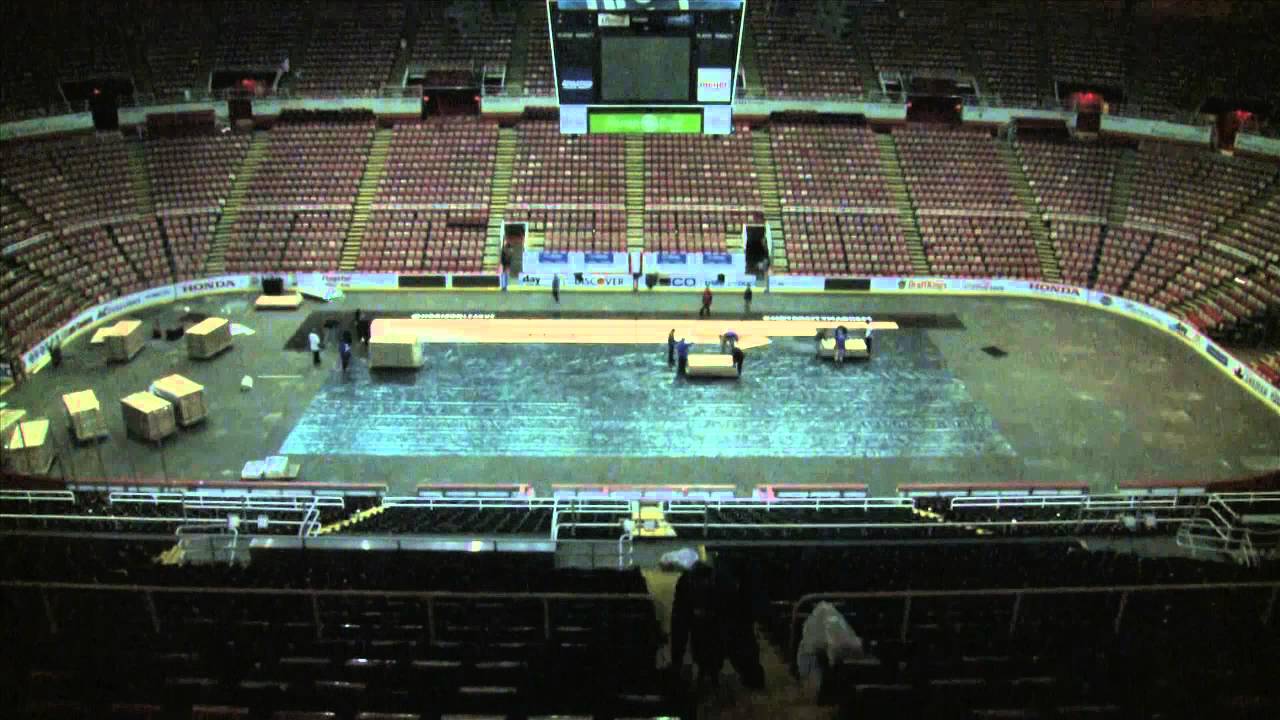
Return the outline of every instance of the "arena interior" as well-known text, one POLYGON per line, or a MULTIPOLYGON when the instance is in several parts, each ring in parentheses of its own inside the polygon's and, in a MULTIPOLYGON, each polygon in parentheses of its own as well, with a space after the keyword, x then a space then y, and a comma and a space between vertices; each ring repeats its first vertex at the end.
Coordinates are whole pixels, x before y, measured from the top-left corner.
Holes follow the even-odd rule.
POLYGON ((60 0, 7 7, 0 86, 0 610, 0 704, 6 716, 47 720, 391 720, 747 718, 1273 718, 1280 705, 1280 119, 1280 12, 1273 3, 1235 0, 315 0, 292 2, 133 0, 96 4, 60 0))

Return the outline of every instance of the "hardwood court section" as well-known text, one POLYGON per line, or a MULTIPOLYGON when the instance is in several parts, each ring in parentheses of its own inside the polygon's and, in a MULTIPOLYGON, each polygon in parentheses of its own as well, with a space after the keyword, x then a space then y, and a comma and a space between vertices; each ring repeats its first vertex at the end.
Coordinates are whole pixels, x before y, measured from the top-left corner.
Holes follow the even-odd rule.
MULTIPOLYGON (((772 320, 556 319, 546 318, 521 318, 517 319, 377 319, 372 322, 371 333, 374 338, 391 335, 411 335, 426 343, 485 343, 618 344, 629 345, 665 343, 669 332, 674 328, 676 339, 683 338, 696 344, 718 344, 720 335, 731 329, 739 335, 738 347, 748 349, 768 344, 770 337, 814 337, 819 329, 834 326, 830 321, 772 320)), ((873 321, 870 326, 877 331, 898 330, 897 322, 873 321)), ((841 323, 853 334, 861 332, 867 324, 862 322, 841 323)))

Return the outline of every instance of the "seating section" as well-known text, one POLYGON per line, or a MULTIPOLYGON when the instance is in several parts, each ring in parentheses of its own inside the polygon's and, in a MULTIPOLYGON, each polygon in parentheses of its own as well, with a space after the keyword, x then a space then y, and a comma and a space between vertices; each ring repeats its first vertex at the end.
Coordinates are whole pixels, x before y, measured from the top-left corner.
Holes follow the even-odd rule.
POLYGON ((529 222, 531 232, 543 234, 545 249, 560 251, 626 251, 626 184, 624 139, 620 136, 561 136, 557 123, 544 121, 528 121, 520 123, 506 218, 506 222, 529 222))
POLYGON ((981 68, 985 82, 985 87, 980 84, 979 90, 984 95, 996 95, 1004 106, 1037 106, 1050 90, 1041 86, 1039 50, 1034 17, 1027 13, 1027 6, 1019 3, 993 2, 980 4, 971 11, 966 10, 966 37, 981 68))
POLYGON ((806 209, 815 207, 861 209, 882 209, 895 207, 884 182, 880 155, 872 131, 867 127, 842 124, 814 124, 775 122, 770 124, 769 131, 781 202, 784 208, 806 209))
POLYGON ((862 78, 850 42, 831 25, 819 27, 815 22, 817 4, 809 0, 791 0, 787 2, 761 3, 748 3, 748 21, 751 37, 755 39, 759 74, 766 96, 808 99, 844 99, 861 97, 864 91, 862 78))
POLYGON ((952 30, 949 13, 957 6, 945 0, 914 0, 910 3, 870 4, 862 17, 862 28, 875 68, 881 72, 905 72, 923 76, 952 78, 968 74, 962 45, 963 37, 952 30))
POLYGON ((879 212, 823 212, 813 211, 783 212, 783 226, 787 241, 790 270, 800 274, 874 276, 912 275, 912 266, 899 216, 895 210, 879 212))
POLYGON ((1277 174, 1276 166, 1243 159, 1224 157, 1193 148, 1144 142, 1139 149, 1132 191, 1125 220, 1129 224, 1163 228, 1190 238, 1199 238, 1220 225, 1260 192, 1277 174))
POLYGON ((182 282, 202 276, 219 217, 219 213, 211 211, 164 215, 159 218, 165 231, 175 271, 175 281, 182 282))
POLYGON ((506 66, 510 60, 512 39, 515 31, 515 14, 509 3, 442 3, 424 0, 419 2, 420 20, 410 62, 429 73, 433 70, 479 72, 486 66, 506 66))
POLYGON ((266 156, 253 178, 245 207, 234 224, 226 258, 228 270, 294 270, 311 272, 336 269, 351 218, 352 208, 365 168, 373 134, 373 120, 354 115, 341 121, 316 121, 286 122, 272 130, 266 156))
POLYGON ((108 227, 108 231, 125 258, 128 266, 133 269, 137 277, 134 285, 125 291, 131 293, 150 287, 171 284, 173 280, 173 268, 170 263, 160 225, 155 216, 145 216, 138 219, 113 224, 108 227))
POLYGON ((1025 217, 984 217, 920 214, 919 219, 920 231, 926 255, 933 271, 941 276, 1035 278, 1041 277, 1040 265, 1030 227, 1025 217))
POLYGON ((384 175, 380 182, 375 203, 379 206, 426 204, 447 205, 469 209, 488 210, 498 134, 497 123, 478 119, 450 118, 450 119, 396 125, 393 132, 384 175))
POLYGON ((1255 361, 1252 365, 1253 369, 1260 373, 1275 387, 1280 388, 1280 351, 1273 351, 1255 361))
POLYGON ((128 147, 120 136, 102 135, 69 140, 38 141, 6 147, 0 177, 5 187, 43 215, 45 220, 65 226, 100 218, 135 213, 139 206, 130 177, 128 147))
POLYGON ((293 89, 308 94, 331 95, 362 94, 379 89, 387 80, 399 50, 399 41, 403 33, 405 3, 401 0, 377 0, 350 5, 343 3, 327 6, 324 15, 318 18, 305 52, 305 67, 293 83, 293 89))
POLYGON ((1031 230, 1020 202, 1014 194, 1006 169, 988 133, 921 126, 895 130, 894 137, 898 147, 904 176, 916 209, 926 256, 933 271, 943 276, 984 276, 1039 278, 1040 267, 1031 230))
POLYGON ((301 3, 273 4, 266 5, 251 0, 226 0, 217 15, 217 39, 214 61, 214 69, 233 70, 254 70, 260 72, 275 72, 289 56, 291 51, 297 51, 306 8, 301 3))
POLYGON ((291 270, 309 272, 318 272, 336 269, 342 246, 351 218, 350 210, 272 210, 249 209, 241 213, 232 229, 232 240, 226 254, 227 269, 247 271, 291 270))
POLYGON ((460 272, 479 272, 482 268, 486 226, 474 216, 445 210, 412 210, 375 210, 371 215, 357 266, 364 270, 388 272, 405 271, 460 272))
POLYGON ((0 328, 3 332, 0 341, 0 355, 9 358, 16 357, 37 344, 82 309, 93 304, 86 297, 60 288, 45 280, 44 276, 19 263, 11 263, 7 259, 0 263, 0 305, 7 309, 0 319, 0 328))
POLYGON ((1108 243, 1114 242, 1140 254, 1140 258, 1134 266, 1132 278, 1122 292, 1124 296, 1154 305, 1163 309, 1185 298, 1187 294, 1181 288, 1169 285, 1169 281, 1198 253, 1199 243, 1164 233, 1128 228, 1119 228, 1110 230, 1108 243))
MULTIPOLYGON (((647 249, 656 252, 726 252, 729 237, 742 237, 744 224, 763 224, 764 218, 762 212, 744 211, 703 210, 696 212, 668 211, 654 211, 645 213, 644 228, 647 249)), ((621 214, 620 219, 625 229, 625 215, 621 214)))
POLYGON ((1082 3, 1071 0, 1049 0, 1045 10, 1050 39, 1050 60, 1054 79, 1064 81, 1099 85, 1114 88, 1123 88, 1126 81, 1125 64, 1122 53, 1126 41, 1118 26, 1122 2, 1118 0, 1104 0, 1100 2, 1082 3))
MULTIPOLYGON (((138 717, 119 714, 122 708, 152 707, 152 717, 207 717, 205 707, 231 708, 229 717, 326 719, 577 716, 626 717, 684 716, 686 702, 659 677, 653 661, 662 636, 640 572, 557 570, 548 554, 255 551, 248 566, 157 566, 150 560, 168 547, 157 543, 39 539, 5 542, 5 550, 33 558, 52 557, 49 563, 4 562, 5 578, 75 580, 101 584, 98 589, 54 593, 50 603, 60 635, 51 635, 51 623, 5 623, 5 669, 20 717, 45 717, 55 703, 79 717, 138 717), (99 641, 73 650, 60 633, 99 641), (145 581, 154 589, 147 595, 120 580, 145 581), (561 593, 547 601, 532 593, 561 593)), ((40 592, 5 587, 4 606, 24 615, 40 606, 40 592)))
POLYGON ((1071 143, 1059 143, 1028 141, 1016 144, 1022 166, 1040 209, 1051 217, 1101 220, 1106 217, 1117 161, 1121 152, 1119 148, 1071 143))
MULTIPOLYGON (((1132 269, 1132 264, 1126 267, 1119 264, 1117 256, 1109 254, 1106 272, 1098 249, 1102 244, 1103 224, 1056 220, 1050 225, 1050 237, 1064 280, 1069 284, 1085 287, 1094 287, 1105 292, 1117 293, 1132 269), (1093 282, 1096 263, 1096 283, 1093 282)), ((1117 244, 1106 244, 1107 252, 1115 253, 1120 249, 1117 244)), ((1136 252, 1133 259, 1136 264, 1137 257, 1136 252)))
POLYGON ((188 92, 194 95, 200 94, 208 84, 209 77, 196 77, 200 69, 209 70, 208 64, 212 59, 206 53, 212 45, 208 29, 214 25, 207 16, 204 3, 173 5, 157 3, 149 16, 142 21, 141 35, 145 46, 145 57, 154 93, 159 100, 185 96, 188 92))
POLYGON ((1280 650, 1254 609, 1268 598, 1269 588, 1254 593, 1224 585, 1275 577, 1275 565, 1252 571, 1222 563, 1087 551, 1073 541, 1024 545, 990 543, 844 548, 785 547, 707 548, 717 563, 748 570, 768 601, 768 629, 786 657, 792 656, 815 601, 796 604, 807 593, 882 593, 892 589, 934 592, 911 597, 857 596, 830 600, 862 642, 863 656, 828 667, 819 680, 818 701, 840 706, 836 718, 940 717, 991 718, 1265 717, 1280 699, 1253 653, 1275 659, 1280 650), (1040 588, 1037 593, 962 595, 964 590, 991 588, 1040 588), (1123 612, 1109 589, 1120 585, 1140 588, 1127 594, 1123 612), (1203 586, 1200 590, 1166 590, 1167 585, 1203 586), (1096 589, 1055 593, 1063 587, 1096 589))
POLYGON ((222 135, 148 141, 144 146, 148 171, 151 177, 153 203, 158 211, 175 210, 217 210, 224 204, 236 173, 242 165, 249 146, 249 137, 244 135, 222 134, 222 135))
POLYGON ((1021 217, 1022 206, 1015 196, 1005 167, 996 149, 995 142, 989 133, 964 129, 951 129, 938 126, 908 126, 893 133, 913 203, 920 210, 961 210, 974 215, 994 212, 1017 211, 1021 217))
POLYGON ((729 136, 677 135, 645 137, 645 223, 647 244, 654 249, 725 252, 727 237, 741 235, 743 222, 763 222, 763 207, 753 162, 752 135, 748 127, 740 126, 729 136))
POLYGON ((550 39, 545 22, 545 2, 534 2, 531 14, 534 24, 528 31, 528 41, 523 89, 524 95, 541 96, 556 94, 550 39))
POLYGON ((1253 213, 1240 217, 1238 226, 1216 236, 1217 240, 1251 255, 1258 260, 1267 262, 1274 266, 1280 266, 1280 193, 1273 187, 1271 194, 1253 213))

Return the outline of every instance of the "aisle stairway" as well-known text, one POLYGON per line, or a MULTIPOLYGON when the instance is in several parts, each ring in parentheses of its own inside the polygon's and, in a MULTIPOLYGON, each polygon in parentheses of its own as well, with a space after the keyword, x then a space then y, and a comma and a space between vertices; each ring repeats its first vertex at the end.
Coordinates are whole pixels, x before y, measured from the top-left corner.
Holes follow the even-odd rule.
POLYGON ((266 156, 270 141, 268 134, 263 132, 254 132, 248 151, 235 177, 232 187, 218 222, 211 247, 205 263, 205 272, 214 275, 224 273, 226 268, 225 257, 230 241, 232 229, 239 215, 258 167, 266 156))
POLYGON ((360 523, 385 511, 385 507, 381 505, 377 505, 357 512, 336 522, 315 529, 313 535, 323 535, 337 533, 344 531, 351 527, 360 523))
POLYGON ((492 181, 486 241, 484 253, 483 268, 485 272, 497 272, 499 268, 501 248, 504 237, 504 221, 510 193, 512 173, 515 159, 517 138, 515 128, 505 127, 499 129, 499 135, 492 181))
POLYGON ((1026 218, 1034 239, 1043 279, 1056 283, 1062 283, 1061 268, 1038 203, 1031 188, 1020 158, 1011 143, 997 142, 997 149, 1006 166, 1013 191, 1026 210, 1026 218))
POLYGON ((130 184, 138 203, 138 211, 142 214, 153 214, 155 210, 149 173, 146 164, 143 146, 141 142, 127 142, 128 152, 128 162, 130 177, 130 184))
POLYGON ((1132 187, 1134 175, 1136 171, 1136 151, 1131 148, 1126 148, 1117 162, 1107 214, 1107 222, 1113 229, 1123 224, 1127 214, 1127 207, 1132 194, 1132 187))
POLYGON ((381 180, 385 173, 385 168, 393 133, 391 129, 378 128, 376 131, 353 209, 353 216, 343 247, 339 268, 346 273, 356 269, 363 238, 367 230, 372 204, 376 198, 381 180))
POLYGON ((635 134, 625 136, 626 211, 627 215, 627 251, 639 252, 644 250, 645 177, 644 136, 635 134))
POLYGON ((901 168, 895 142, 890 134, 876 133, 875 138, 878 146, 881 165, 883 169, 886 185, 897 209, 915 274, 919 276, 929 275, 931 271, 924 249, 918 223, 908 189, 901 168))
POLYGON ((786 240, 782 221, 781 204, 776 170, 772 155, 771 138, 768 128, 764 126, 752 129, 752 143, 754 166, 770 236, 770 273, 788 273, 788 262, 786 240))
POLYGON ((537 11, 541 6, 526 2, 519 5, 517 11, 517 18, 505 75, 505 95, 516 96, 523 94, 524 84, 527 68, 528 45, 531 32, 546 32, 546 15, 537 11))

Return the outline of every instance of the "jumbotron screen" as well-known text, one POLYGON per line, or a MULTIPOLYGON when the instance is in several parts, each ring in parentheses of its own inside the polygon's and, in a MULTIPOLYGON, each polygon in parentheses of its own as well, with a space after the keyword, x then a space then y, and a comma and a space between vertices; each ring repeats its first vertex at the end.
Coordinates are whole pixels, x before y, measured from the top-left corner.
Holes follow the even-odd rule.
POLYGON ((658 103, 673 102, 687 102, 690 94, 690 75, 689 68, 691 43, 689 37, 635 37, 620 36, 602 38, 602 98, 605 103, 626 103, 638 101, 658 103))
POLYGON ((742 0, 548 0, 548 18, 558 99, 561 106, 688 106, 731 105, 733 100, 744 8, 742 0))

